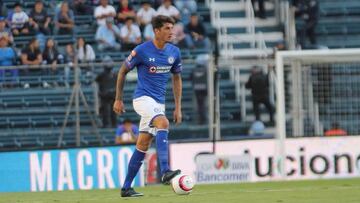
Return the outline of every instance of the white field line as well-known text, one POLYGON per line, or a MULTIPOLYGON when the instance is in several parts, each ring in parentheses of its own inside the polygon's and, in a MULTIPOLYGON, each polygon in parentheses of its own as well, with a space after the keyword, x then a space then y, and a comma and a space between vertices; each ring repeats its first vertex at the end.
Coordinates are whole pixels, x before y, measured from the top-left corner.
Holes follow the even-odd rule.
MULTIPOLYGON (((360 189, 360 186, 344 186, 330 187, 325 186, 321 187, 313 187, 299 188, 277 189, 269 189, 249 190, 245 190, 241 189, 235 190, 220 191, 206 192, 196 192, 196 188, 194 192, 189 195, 194 196, 201 196, 215 194, 219 195, 217 194, 249 193, 263 193, 282 192, 286 192, 307 191, 313 191, 314 189, 337 190, 335 191, 341 190, 356 189, 360 189)), ((134 198, 124 198, 124 200, 133 200, 131 199, 138 200, 145 199, 148 197, 152 198, 153 197, 172 197, 177 195, 173 193, 170 194, 166 193, 159 194, 154 195, 156 194, 151 195, 149 192, 149 194, 145 194, 145 196, 144 197, 134 198)), ((120 194, 116 195, 118 196, 101 197, 102 201, 107 200, 121 200, 120 194)), ((100 199, 98 198, 81 198, 76 200, 80 202, 85 201, 99 201, 100 199)), ((58 202, 74 202, 74 200, 60 200, 57 198, 51 201, 58 202)), ((28 203, 48 203, 48 201, 43 200, 45 201, 25 201, 28 203)), ((24 201, 16 201, 20 203, 24 201)))

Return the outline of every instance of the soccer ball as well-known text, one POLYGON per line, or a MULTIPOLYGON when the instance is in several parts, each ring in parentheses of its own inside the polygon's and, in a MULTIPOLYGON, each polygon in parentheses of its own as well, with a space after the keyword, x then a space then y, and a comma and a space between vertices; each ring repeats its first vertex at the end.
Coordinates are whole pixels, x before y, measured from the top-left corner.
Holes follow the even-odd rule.
POLYGON ((180 174, 176 176, 175 176, 172 180, 171 184, 174 192, 179 195, 187 195, 191 193, 194 186, 194 182, 192 178, 188 175, 180 174))

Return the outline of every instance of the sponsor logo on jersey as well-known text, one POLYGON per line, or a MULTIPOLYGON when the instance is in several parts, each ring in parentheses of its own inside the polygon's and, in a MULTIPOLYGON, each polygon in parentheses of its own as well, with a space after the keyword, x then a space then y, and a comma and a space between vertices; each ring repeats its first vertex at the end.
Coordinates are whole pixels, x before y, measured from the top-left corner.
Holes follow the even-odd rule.
POLYGON ((149 72, 152 73, 166 73, 170 72, 171 66, 159 66, 157 67, 153 66, 149 68, 149 72))
POLYGON ((174 57, 170 56, 169 58, 168 56, 168 62, 169 64, 173 64, 175 60, 174 57))
POLYGON ((149 68, 149 72, 152 73, 156 73, 156 67, 153 66, 149 68))
POLYGON ((149 62, 155 62, 155 58, 149 58, 149 62))

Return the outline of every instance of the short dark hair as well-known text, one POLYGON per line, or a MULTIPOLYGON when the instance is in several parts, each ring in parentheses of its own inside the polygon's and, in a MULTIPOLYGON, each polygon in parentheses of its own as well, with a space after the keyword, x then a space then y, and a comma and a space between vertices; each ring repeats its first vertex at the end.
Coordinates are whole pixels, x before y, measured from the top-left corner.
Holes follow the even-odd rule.
POLYGON ((132 120, 128 118, 127 118, 123 120, 123 124, 128 123, 132 123, 132 120))
POLYGON ((142 0, 141 5, 147 4, 151 5, 150 1, 146 0, 144 1, 143 2, 142 0))
POLYGON ((37 38, 33 37, 33 39, 32 37, 28 43, 28 47, 29 46, 36 42, 37 40, 37 38))
POLYGON ((130 17, 126 17, 125 20, 126 23, 129 19, 130 20, 134 21, 135 19, 134 18, 129 16, 130 17))
POLYGON ((14 5, 14 8, 19 7, 21 7, 22 6, 20 2, 16 2, 14 5))
POLYGON ((166 23, 170 23, 174 25, 175 23, 174 19, 172 17, 161 15, 159 15, 157 16, 152 19, 152 23, 153 29, 158 29, 162 27, 166 23))

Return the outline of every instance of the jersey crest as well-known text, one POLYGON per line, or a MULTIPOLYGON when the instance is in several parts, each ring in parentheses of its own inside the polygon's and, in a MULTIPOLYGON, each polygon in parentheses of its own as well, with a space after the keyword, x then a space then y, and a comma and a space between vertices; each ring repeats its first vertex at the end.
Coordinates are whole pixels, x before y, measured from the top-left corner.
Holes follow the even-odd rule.
POLYGON ((169 56, 171 57, 168 57, 168 62, 169 64, 173 64, 175 60, 173 56, 169 56))

